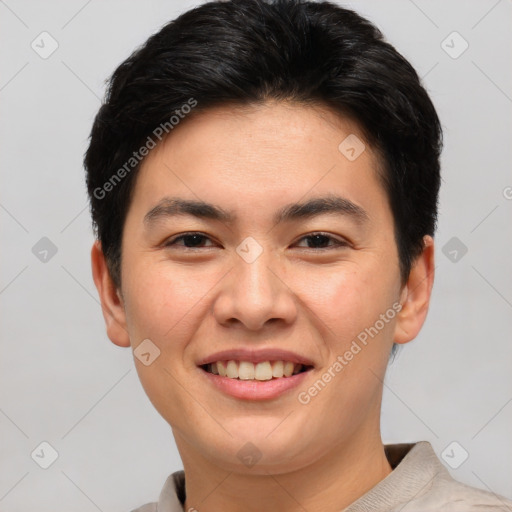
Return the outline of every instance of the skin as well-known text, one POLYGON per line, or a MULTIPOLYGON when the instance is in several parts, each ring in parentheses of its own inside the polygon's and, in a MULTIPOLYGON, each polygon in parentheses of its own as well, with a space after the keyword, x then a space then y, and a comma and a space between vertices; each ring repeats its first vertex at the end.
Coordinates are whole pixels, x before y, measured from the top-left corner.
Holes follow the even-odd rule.
POLYGON ((369 146, 355 161, 349 161, 337 147, 351 133, 364 140, 358 125, 324 108, 271 102, 238 110, 223 105, 184 119, 165 141, 150 152, 142 164, 123 230, 121 289, 116 289, 109 275, 99 241, 91 249, 93 276, 99 293, 109 338, 117 345, 134 349, 148 337, 162 352, 148 367, 134 357, 140 380, 151 402, 171 427, 186 472, 186 510, 211 511, 340 511, 356 500, 393 471, 386 459, 380 432, 380 412, 384 377, 393 341, 401 344, 414 340, 426 318, 434 277, 434 241, 426 235, 424 251, 415 262, 405 286, 401 286, 392 215, 385 192, 377 177, 378 159, 369 146), (206 384, 194 362, 214 352, 239 346, 285 348, 307 356, 316 364, 303 385, 277 398, 260 402, 233 398, 206 384), (271 217, 279 207, 333 192, 351 200, 368 212, 368 222, 361 226, 348 216, 327 214, 273 226, 271 217), (208 201, 237 214, 238 220, 232 224, 186 216, 162 219, 148 229, 142 218, 165 196, 208 201), (297 400, 298 392, 306 390, 350 347, 352 341, 398 301, 403 308, 306 406, 297 400), (249 235, 262 246, 263 253, 250 265, 236 253, 236 247, 249 235), (173 236, 196 230, 208 236, 198 248, 186 249, 182 240, 170 248, 162 245, 173 236), (249 441, 261 452, 261 458, 252 468, 242 464, 236 454, 249 441), (318 248, 304 237, 320 230, 334 238, 325 242, 329 249, 318 248), (345 240, 349 245, 335 248, 335 240, 345 240))

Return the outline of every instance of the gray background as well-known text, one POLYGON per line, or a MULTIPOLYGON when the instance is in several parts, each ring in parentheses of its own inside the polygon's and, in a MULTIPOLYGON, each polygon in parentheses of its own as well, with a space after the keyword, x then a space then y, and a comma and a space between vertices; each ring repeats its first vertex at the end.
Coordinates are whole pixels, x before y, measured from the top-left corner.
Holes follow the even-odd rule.
MULTIPOLYGON (((116 347, 108 340, 91 274, 89 255, 93 239, 87 207, 82 161, 91 124, 104 92, 104 80, 129 53, 169 20, 196 3, 187 1, 0 1, 0 41, 1 249, 0 302, 1 311, 0 404, 0 511, 126 511, 157 498, 166 476, 182 466, 169 427, 153 408, 138 381, 130 350, 116 347), (30 47, 46 30, 60 45, 46 60, 30 47), (39 466, 45 457, 30 456, 46 440, 59 455, 47 470, 39 466), (43 236, 57 247, 56 255, 40 253, 43 236)), ((511 245, 512 179, 511 170, 512 44, 512 4, 509 0, 451 1, 365 1, 346 3, 371 19, 418 70, 437 107, 445 130, 439 228, 436 238, 436 278, 428 320, 416 340, 405 346, 387 372, 382 421, 383 442, 430 441, 440 457, 450 442, 457 441, 452 460, 467 450, 469 457, 457 470, 447 466, 456 479, 512 498, 512 296, 511 245), (466 40, 469 48, 455 58, 466 40)))

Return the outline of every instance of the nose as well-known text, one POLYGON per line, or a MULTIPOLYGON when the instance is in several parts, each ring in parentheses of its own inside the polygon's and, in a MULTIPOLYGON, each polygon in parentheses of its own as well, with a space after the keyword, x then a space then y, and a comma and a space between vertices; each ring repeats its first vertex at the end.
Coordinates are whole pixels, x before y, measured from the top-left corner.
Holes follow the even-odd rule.
POLYGON ((221 282, 221 287, 213 306, 213 313, 220 325, 226 326, 239 324, 248 330, 255 331, 263 329, 266 324, 281 323, 288 325, 295 320, 297 312, 297 305, 294 294, 282 277, 283 273, 279 268, 279 260, 270 251, 265 249, 255 261, 249 262, 238 256, 238 254, 234 255, 234 267, 221 282))

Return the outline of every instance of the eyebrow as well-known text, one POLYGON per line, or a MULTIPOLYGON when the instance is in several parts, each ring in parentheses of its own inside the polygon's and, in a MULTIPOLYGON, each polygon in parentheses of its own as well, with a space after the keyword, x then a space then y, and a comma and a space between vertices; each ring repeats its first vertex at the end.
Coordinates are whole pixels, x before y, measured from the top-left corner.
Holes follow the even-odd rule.
MULTIPOLYGON (((304 202, 287 204, 274 214, 273 219, 274 225, 284 222, 309 218, 325 214, 334 214, 347 216, 359 224, 363 224, 369 220, 369 215, 362 207, 345 198, 331 194, 323 197, 314 198, 304 202)), ((214 220, 229 223, 236 222, 237 216, 233 213, 211 203, 174 197, 165 197, 144 216, 144 224, 148 227, 161 219, 178 216, 192 216, 202 219, 214 220)))

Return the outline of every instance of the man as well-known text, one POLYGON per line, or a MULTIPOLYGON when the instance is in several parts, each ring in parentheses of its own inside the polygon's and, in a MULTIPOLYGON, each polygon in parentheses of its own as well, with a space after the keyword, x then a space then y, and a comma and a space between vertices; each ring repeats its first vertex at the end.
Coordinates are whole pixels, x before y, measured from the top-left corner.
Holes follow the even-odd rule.
POLYGON ((372 24, 351 11, 326 2, 235 0, 205 3, 169 23, 117 68, 111 80, 106 100, 95 120, 85 161, 92 216, 98 239, 92 249, 93 276, 100 296, 109 339, 119 346, 132 347, 139 378, 151 402, 171 427, 185 469, 170 475, 157 502, 136 509, 140 512, 325 511, 434 511, 508 510, 510 500, 454 481, 427 442, 383 446, 380 431, 380 411, 384 376, 391 351, 416 337, 426 319, 434 276, 434 238, 440 180, 439 163, 442 135, 437 113, 411 65, 386 41, 372 24))

